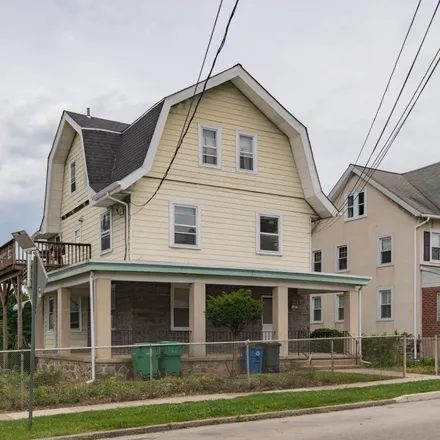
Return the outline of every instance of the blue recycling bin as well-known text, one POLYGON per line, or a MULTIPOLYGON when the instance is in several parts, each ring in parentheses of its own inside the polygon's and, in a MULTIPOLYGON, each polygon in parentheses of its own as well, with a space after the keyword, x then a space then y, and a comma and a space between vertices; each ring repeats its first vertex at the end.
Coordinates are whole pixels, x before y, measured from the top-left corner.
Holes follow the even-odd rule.
MULTIPOLYGON (((263 359, 264 349, 261 347, 249 347, 249 366, 251 374, 261 374, 263 369, 263 359)), ((243 347, 241 355, 242 355, 242 369, 245 373, 247 371, 246 348, 247 347, 243 347)))

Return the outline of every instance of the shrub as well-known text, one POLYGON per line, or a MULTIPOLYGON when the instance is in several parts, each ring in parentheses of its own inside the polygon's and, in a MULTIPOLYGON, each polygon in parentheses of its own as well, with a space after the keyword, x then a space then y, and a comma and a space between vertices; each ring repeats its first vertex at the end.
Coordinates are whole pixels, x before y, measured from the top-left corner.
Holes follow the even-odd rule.
MULTIPOLYGON (((344 336, 344 332, 336 329, 326 328, 320 328, 313 331, 310 336, 312 339, 331 338, 340 338, 344 336)), ((311 351, 319 353, 331 353, 331 341, 320 340, 318 341, 311 341, 311 351)), ((334 340, 334 353, 344 353, 344 340, 334 340)))
POLYGON ((385 368, 395 367, 403 364, 403 336, 409 336, 404 333, 401 334, 395 333, 394 336, 386 337, 386 333, 381 336, 377 335, 372 335, 369 337, 362 338, 362 356, 363 360, 370 362, 372 367, 385 368))

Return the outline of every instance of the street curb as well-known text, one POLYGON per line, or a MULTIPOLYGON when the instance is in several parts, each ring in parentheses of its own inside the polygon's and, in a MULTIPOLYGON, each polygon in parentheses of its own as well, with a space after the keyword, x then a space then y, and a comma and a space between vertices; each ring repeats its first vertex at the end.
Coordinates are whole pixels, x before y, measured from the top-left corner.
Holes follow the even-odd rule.
POLYGON ((189 421, 158 425, 145 426, 141 427, 89 433, 47 438, 42 440, 94 440, 120 437, 123 436, 138 435, 169 431, 199 427, 235 423, 271 419, 291 417, 306 415, 335 412, 347 410, 389 405, 399 403, 404 403, 408 401, 399 402, 395 399, 362 402, 347 404, 310 408, 306 409, 292 410, 245 415, 189 421))
POLYGON ((435 392, 430 392, 414 394, 407 395, 401 396, 395 399, 397 404, 398 403, 405 403, 409 402, 426 401, 430 400, 439 399, 440 397, 440 392, 438 391, 433 391, 435 392))

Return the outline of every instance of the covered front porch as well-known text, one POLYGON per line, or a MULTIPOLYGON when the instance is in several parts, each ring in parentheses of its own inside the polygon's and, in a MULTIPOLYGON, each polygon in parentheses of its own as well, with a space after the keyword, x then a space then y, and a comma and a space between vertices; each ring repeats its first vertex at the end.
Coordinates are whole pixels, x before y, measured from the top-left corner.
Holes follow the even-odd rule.
POLYGON ((189 359, 223 358, 231 352, 231 345, 217 343, 231 341, 231 336, 227 330, 214 328, 205 318, 205 309, 207 297, 245 287, 250 289, 254 298, 262 302, 263 312, 260 321, 251 325, 243 332, 242 340, 277 340, 281 342, 280 355, 285 358, 301 355, 301 346, 287 341, 309 336, 310 310, 310 294, 344 293, 344 327, 347 334, 355 336, 362 332, 359 314, 362 286, 368 284, 370 278, 362 277, 306 272, 265 271, 230 268, 216 268, 184 265, 180 266, 148 263, 88 261, 50 273, 46 292, 37 312, 37 348, 54 350, 60 357, 81 356, 77 350, 65 351, 55 349, 93 347, 97 363, 120 362, 127 360, 128 352, 127 346, 140 342, 152 342, 163 340, 189 343, 184 354, 189 359))

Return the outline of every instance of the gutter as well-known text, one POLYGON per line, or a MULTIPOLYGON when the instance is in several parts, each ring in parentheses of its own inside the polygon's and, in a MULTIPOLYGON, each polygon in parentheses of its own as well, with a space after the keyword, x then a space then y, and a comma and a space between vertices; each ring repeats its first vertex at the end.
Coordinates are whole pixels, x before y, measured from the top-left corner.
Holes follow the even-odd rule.
POLYGON ((97 202, 102 199, 106 197, 111 193, 117 192, 117 191, 121 189, 121 183, 120 181, 116 181, 97 193, 92 197, 92 202, 97 202))

